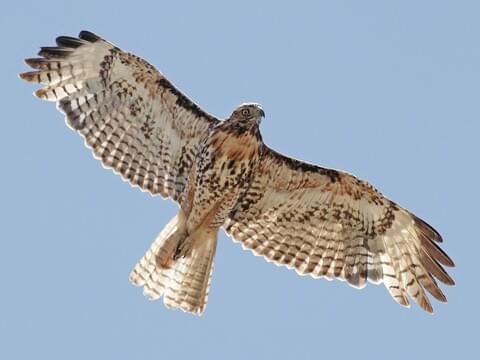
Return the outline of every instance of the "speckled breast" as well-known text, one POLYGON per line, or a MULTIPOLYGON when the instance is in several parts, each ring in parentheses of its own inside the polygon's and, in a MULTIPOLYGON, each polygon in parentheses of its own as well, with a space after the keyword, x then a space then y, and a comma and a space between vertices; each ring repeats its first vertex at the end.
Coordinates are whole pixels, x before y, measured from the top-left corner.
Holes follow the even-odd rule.
POLYGON ((261 144, 257 137, 253 136, 249 133, 239 134, 233 134, 222 128, 213 132, 203 143, 196 160, 195 172, 192 174, 194 183, 193 191, 190 191, 191 197, 191 210, 189 216, 189 227, 196 227, 201 224, 213 228, 217 228, 221 226, 240 196, 244 194, 250 183, 252 173, 255 169, 261 144), (205 224, 206 218, 209 223, 205 224))

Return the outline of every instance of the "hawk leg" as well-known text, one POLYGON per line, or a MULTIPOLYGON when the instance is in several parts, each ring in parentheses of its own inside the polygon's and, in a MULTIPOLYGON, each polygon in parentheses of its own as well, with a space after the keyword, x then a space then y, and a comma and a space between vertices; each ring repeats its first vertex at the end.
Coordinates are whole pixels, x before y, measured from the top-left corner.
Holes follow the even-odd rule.
POLYGON ((179 258, 183 257, 187 257, 191 253, 194 242, 192 238, 192 237, 189 236, 184 239, 179 241, 178 242, 175 248, 175 250, 173 254, 173 261, 177 261, 179 258))

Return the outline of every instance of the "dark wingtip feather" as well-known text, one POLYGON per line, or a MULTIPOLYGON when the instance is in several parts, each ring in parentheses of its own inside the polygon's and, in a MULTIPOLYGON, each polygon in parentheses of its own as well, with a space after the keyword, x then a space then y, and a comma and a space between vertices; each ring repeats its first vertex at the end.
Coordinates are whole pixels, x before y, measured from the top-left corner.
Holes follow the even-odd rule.
POLYGON ((417 231, 424 246, 428 249, 430 254, 437 260, 445 266, 454 267, 455 265, 453 261, 436 243, 442 243, 443 240, 440 234, 431 226, 424 221, 417 217, 414 218, 417 231))
POLYGON ((99 36, 91 32, 83 30, 79 34, 79 38, 86 41, 93 43, 101 39, 99 36))
POLYGON ((426 248, 422 248, 421 253, 421 260, 422 264, 429 273, 434 276, 442 282, 448 285, 455 285, 454 281, 451 277, 435 259, 429 253, 426 248))
POLYGON ((30 82, 40 83, 39 72, 37 71, 32 71, 30 72, 24 72, 17 75, 21 78, 21 79, 30 82))
POLYGON ((442 264, 449 267, 455 267, 455 265, 452 259, 435 243, 431 241, 428 240, 430 239, 421 238, 423 246, 426 248, 429 253, 434 259, 438 261, 442 264))
POLYGON ((436 291, 438 292, 431 293, 437 300, 443 303, 447 303, 448 301, 446 297, 442 291, 440 290, 436 291))
POLYGON ((442 243, 443 241, 442 237, 438 231, 433 228, 433 227, 423 220, 417 217, 414 218, 416 225, 426 237, 439 243, 442 243))
POLYGON ((57 60, 53 60, 44 58, 40 58, 28 58, 24 60, 27 65, 34 69, 43 70, 53 70, 59 68, 60 64, 57 60))
POLYGON ((85 44, 84 43, 84 42, 80 39, 68 36, 60 36, 56 38, 56 42, 58 46, 62 47, 71 48, 77 48, 85 44))
POLYGON ((416 299, 421 308, 427 312, 431 314, 433 314, 433 308, 427 296, 424 295, 423 297, 419 298, 416 299))
POLYGON ((69 56, 72 52, 74 50, 70 48, 56 47, 41 47, 41 49, 37 55, 42 56, 47 59, 55 58, 56 59, 61 58, 65 58, 69 56))
POLYGON ((35 69, 39 69, 42 63, 42 62, 46 61, 42 58, 28 58, 24 60, 27 65, 35 69))
POLYGON ((455 286, 456 284, 454 279, 450 278, 450 282, 446 283, 446 284, 451 286, 455 286))

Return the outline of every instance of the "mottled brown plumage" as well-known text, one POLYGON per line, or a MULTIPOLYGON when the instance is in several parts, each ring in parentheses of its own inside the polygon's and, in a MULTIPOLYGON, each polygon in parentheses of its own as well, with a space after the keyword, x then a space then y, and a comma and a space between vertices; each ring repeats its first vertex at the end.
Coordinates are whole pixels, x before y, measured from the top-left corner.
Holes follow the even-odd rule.
POLYGON ((408 307, 410 295, 423 309, 432 312, 432 307, 425 290, 440 301, 447 302, 435 279, 450 285, 455 284, 442 266, 454 266, 453 261, 436 245, 442 238, 432 227, 385 197, 370 185, 344 172, 324 168, 286 157, 270 149, 263 142, 258 127, 265 114, 260 105, 252 103, 239 105, 227 120, 222 121, 206 113, 184 95, 150 64, 136 56, 125 52, 94 34, 83 31, 78 38, 57 37, 57 47, 43 47, 38 58, 25 60, 35 71, 19 74, 22 79, 46 85, 35 93, 38 97, 57 102, 58 108, 65 113, 67 124, 84 137, 85 143, 102 162, 132 184, 155 195, 171 198, 180 204, 180 211, 163 230, 129 276, 134 285, 143 286, 145 295, 154 300, 162 296, 167 306, 198 314, 202 313, 207 302, 218 232, 221 227, 244 247, 274 263, 296 269, 301 274, 342 280, 357 288, 365 286, 366 282, 384 283, 389 292, 398 303, 408 307))

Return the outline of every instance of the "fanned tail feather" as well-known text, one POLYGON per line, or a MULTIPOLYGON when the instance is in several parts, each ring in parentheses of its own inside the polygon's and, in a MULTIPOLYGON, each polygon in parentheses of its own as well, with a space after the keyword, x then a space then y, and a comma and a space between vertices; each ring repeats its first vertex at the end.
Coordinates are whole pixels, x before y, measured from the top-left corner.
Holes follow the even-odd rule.
POLYGON ((203 313, 208 299, 208 295, 213 267, 213 261, 215 253, 217 240, 216 234, 212 234, 212 237, 200 240, 197 246, 193 248, 192 253, 188 256, 178 259, 173 268, 168 271, 168 282, 165 288, 164 298, 164 302, 167 307, 174 308, 179 308, 184 311, 199 315, 203 313))
POLYGON ((207 302, 211 276, 213 269, 213 261, 216 249, 217 237, 216 233, 209 234, 208 238, 196 239, 191 252, 187 255, 172 261, 172 255, 178 242, 185 239, 185 229, 184 218, 178 214, 164 229, 155 240, 151 247, 136 265, 130 275, 130 281, 137 286, 143 286, 144 295, 153 301, 163 296, 165 305, 170 308, 177 308, 187 312, 199 315, 203 313, 207 302))

